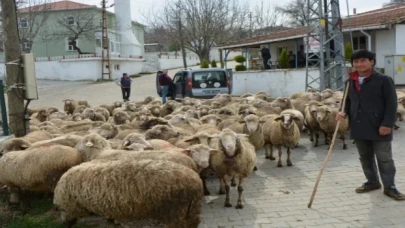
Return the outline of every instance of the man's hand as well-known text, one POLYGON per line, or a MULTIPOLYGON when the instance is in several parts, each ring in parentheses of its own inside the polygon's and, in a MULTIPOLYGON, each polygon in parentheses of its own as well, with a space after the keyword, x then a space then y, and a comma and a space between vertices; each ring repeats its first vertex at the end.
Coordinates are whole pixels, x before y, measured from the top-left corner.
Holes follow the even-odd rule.
POLYGON ((392 128, 387 127, 383 126, 380 126, 379 130, 379 134, 382 136, 389 135, 391 133, 392 129, 392 128))
POLYGON ((337 119, 338 121, 346 119, 346 115, 347 116, 345 113, 341 112, 339 112, 336 117, 336 121, 337 119))

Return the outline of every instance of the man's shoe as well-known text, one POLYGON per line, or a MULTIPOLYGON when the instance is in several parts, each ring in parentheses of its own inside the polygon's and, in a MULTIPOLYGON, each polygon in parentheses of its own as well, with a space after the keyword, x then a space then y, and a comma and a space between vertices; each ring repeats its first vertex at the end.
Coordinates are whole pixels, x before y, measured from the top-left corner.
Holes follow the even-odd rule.
POLYGON ((379 182, 375 183, 371 183, 367 182, 365 183, 360 187, 355 189, 356 193, 364 193, 379 189, 382 187, 380 183, 379 182))
POLYGON ((400 193, 396 188, 396 187, 392 186, 394 187, 385 188, 384 191, 384 195, 388 196, 389 197, 399 201, 401 200, 405 200, 405 195, 400 193))

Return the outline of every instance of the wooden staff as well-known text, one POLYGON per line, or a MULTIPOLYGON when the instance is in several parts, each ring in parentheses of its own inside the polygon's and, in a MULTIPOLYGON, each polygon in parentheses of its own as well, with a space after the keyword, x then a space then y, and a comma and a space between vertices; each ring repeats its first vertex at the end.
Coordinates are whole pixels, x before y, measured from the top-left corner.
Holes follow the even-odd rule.
MULTIPOLYGON (((336 138, 339 127, 341 121, 339 120, 337 123, 331 142, 328 153, 324 161, 321 169, 318 175, 312 194, 310 201, 308 205, 308 208, 311 208, 317 189, 323 172, 325 168, 332 153, 333 148, 335 143, 336 138)), ((343 102, 341 105, 341 111, 344 112, 346 104, 346 101, 350 85, 349 81, 346 86, 345 93, 344 92, 343 102)))

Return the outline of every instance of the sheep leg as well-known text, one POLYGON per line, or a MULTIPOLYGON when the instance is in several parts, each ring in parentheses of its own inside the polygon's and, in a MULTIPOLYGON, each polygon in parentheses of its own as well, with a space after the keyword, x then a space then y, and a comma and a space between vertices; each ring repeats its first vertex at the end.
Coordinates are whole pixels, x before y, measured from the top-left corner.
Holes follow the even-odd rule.
POLYGON ((273 150, 274 152, 273 147, 273 146, 274 145, 270 144, 270 160, 275 160, 275 158, 273 154, 273 150))
POLYGON ((73 228, 76 223, 77 223, 77 219, 72 219, 65 222, 65 228, 73 228))
POLYGON ((230 201, 230 186, 227 182, 226 176, 225 176, 221 178, 225 185, 226 197, 224 206, 227 207, 232 207, 232 205, 230 201))
POLYGON ((343 149, 346 150, 347 148, 347 144, 345 142, 345 135, 341 134, 343 135, 340 135, 340 139, 342 140, 343 145, 343 149))
POLYGON ((309 129, 309 135, 308 133, 310 141, 313 142, 314 140, 314 131, 311 129, 309 129))
POLYGON ((289 148, 288 146, 287 153, 287 166, 292 166, 293 165, 290 158, 291 152, 290 146, 289 148))
POLYGON ((19 193, 20 199, 19 201, 21 210, 23 215, 27 214, 30 211, 29 198, 26 194, 21 191, 19 193))
POLYGON ((277 167, 282 167, 283 166, 282 163, 282 159, 281 161, 282 155, 282 146, 280 145, 277 146, 279 157, 277 167))
POLYGON ((265 144, 264 146, 265 152, 265 159, 270 159, 270 152, 268 146, 269 148, 269 144, 265 144))
POLYGON ((206 181, 206 177, 200 176, 200 177, 202 181, 204 194, 206 197, 206 195, 210 195, 210 193, 207 187, 206 181))
POLYGON ((237 190, 238 188, 238 198, 237 202, 236 209, 243 209, 244 206, 242 200, 242 194, 244 190, 242 183, 243 183, 243 178, 241 177, 239 177, 239 182, 237 190))
POLYGON ((330 142, 328 134, 325 132, 324 133, 325 141, 325 145, 329 145, 330 142))
POLYGON ((234 175, 231 180, 231 187, 236 187, 237 186, 234 175))
POLYGON ((315 140, 314 147, 318 147, 319 145, 319 133, 317 130, 315 133, 315 140))
POLYGON ((218 195, 219 193, 219 195, 223 195, 226 194, 226 191, 224 182, 222 178, 218 178, 220 179, 220 187, 218 195))

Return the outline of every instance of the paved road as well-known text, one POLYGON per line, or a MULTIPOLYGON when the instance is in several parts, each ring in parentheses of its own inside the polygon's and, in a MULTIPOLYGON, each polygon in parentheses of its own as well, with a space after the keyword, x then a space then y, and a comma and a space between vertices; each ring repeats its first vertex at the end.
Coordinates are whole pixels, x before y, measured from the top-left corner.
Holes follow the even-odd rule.
MULTIPOLYGON (((327 152, 327 146, 312 147, 307 137, 303 136, 299 148, 293 150, 292 157, 293 167, 276 168, 276 161, 264 160, 263 149, 258 152, 258 166, 259 170, 246 180, 244 195, 245 209, 223 208, 224 196, 217 196, 218 184, 218 179, 211 179, 208 186, 212 195, 204 198, 201 228, 210 227, 247 227, 251 228, 260 227, 323 227, 403 227, 405 223, 405 202, 396 202, 383 195, 381 190, 366 194, 356 194, 353 190, 364 182, 364 177, 360 167, 358 156, 353 144, 349 144, 349 150, 340 150, 341 146, 340 142, 335 145, 336 149, 323 175, 312 209, 308 209, 307 207, 318 172, 327 152)), ((62 100, 66 98, 79 99, 86 99, 93 105, 121 100, 120 89, 112 83, 81 83, 40 81, 40 100, 33 102, 32 106, 51 106, 62 107, 62 100)), ((401 128, 395 132, 395 138, 393 144, 394 157, 397 168, 397 187, 405 193, 405 157, 402 157, 404 143, 400 140, 405 139, 405 125, 401 123, 401 128)), ((132 99, 141 100, 148 95, 156 95, 153 75, 146 75, 136 79, 135 78, 132 99)), ((237 189, 232 188, 232 202, 236 205, 237 189)), ((170 71, 171 76, 175 71, 170 71)))

